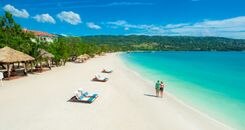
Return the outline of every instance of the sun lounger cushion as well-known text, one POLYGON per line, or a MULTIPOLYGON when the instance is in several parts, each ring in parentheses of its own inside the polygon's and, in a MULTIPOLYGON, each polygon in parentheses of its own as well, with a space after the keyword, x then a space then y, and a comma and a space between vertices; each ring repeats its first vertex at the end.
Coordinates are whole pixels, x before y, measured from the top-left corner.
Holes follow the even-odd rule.
POLYGON ((88 97, 81 95, 83 96, 80 96, 78 100, 84 102, 92 103, 95 99, 95 97, 88 97))
POLYGON ((95 75, 95 78, 100 81, 107 81, 108 79, 108 78, 100 76, 101 75, 95 75))
POLYGON ((83 95, 87 97, 98 97, 98 94, 90 94, 87 92, 86 91, 83 95))
POLYGON ((75 97, 79 102, 92 103, 98 96, 98 94, 90 94, 87 92, 82 93, 82 89, 80 89, 75 92, 75 97))
POLYGON ((79 99, 81 95, 81 92, 76 91, 75 94, 76 98, 79 99))
POLYGON ((77 91, 82 93, 83 91, 81 88, 77 90, 77 91))
POLYGON ((109 69, 104 69, 104 72, 109 73, 113 72, 113 70, 109 69))

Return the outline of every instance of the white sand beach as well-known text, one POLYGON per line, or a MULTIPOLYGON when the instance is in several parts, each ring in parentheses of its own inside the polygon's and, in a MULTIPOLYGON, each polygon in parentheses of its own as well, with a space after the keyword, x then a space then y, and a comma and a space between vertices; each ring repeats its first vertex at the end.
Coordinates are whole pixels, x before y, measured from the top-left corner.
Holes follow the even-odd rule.
POLYGON ((166 94, 163 99, 145 95, 155 95, 154 84, 151 85, 131 71, 126 66, 116 54, 107 54, 107 56, 98 57, 81 64, 71 63, 67 63, 67 65, 62 67, 54 68, 50 71, 38 74, 30 74, 26 77, 10 81, 4 81, 4 87, 0 87, 0 130, 87 130, 224 130, 229 128, 194 110, 173 98, 170 94, 166 94), (74 96, 74 91, 81 88, 87 91, 99 94, 99 97, 91 104, 68 102, 69 99, 74 96), (106 83, 91 81, 95 74, 98 74, 103 68, 109 66, 115 71, 108 75, 109 79, 106 83))

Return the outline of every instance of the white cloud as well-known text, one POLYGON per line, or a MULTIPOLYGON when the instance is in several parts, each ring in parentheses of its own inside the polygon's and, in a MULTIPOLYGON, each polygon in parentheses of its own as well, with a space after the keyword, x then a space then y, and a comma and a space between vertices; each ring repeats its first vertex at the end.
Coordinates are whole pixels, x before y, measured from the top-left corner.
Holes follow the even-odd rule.
POLYGON ((90 22, 88 22, 87 25, 89 28, 99 30, 97 29, 101 29, 101 27, 100 26, 95 24, 96 23, 90 22))
POLYGON ((134 29, 135 30, 140 31, 144 31, 145 34, 146 32, 151 35, 153 35, 157 33, 155 32, 159 33, 163 33, 166 31, 163 28, 163 26, 152 25, 140 24, 131 24, 124 20, 119 20, 117 21, 111 22, 107 22, 107 23, 110 27, 115 29, 118 28, 124 28, 124 30, 134 29))
POLYGON ((64 37, 70 36, 69 35, 61 33, 60 35, 64 37))
POLYGON ((62 11, 61 13, 57 14, 57 17, 62 21, 64 21, 73 25, 78 25, 76 24, 82 23, 80 16, 80 15, 71 11, 62 11))
POLYGON ((117 20, 119 21, 110 22, 106 23, 108 24, 120 26, 126 25, 127 23, 127 21, 123 20, 117 20))
POLYGON ((53 17, 48 14, 41 14, 39 15, 34 16, 36 17, 32 17, 37 21, 43 23, 50 23, 55 24, 56 22, 53 17))
POLYGON ((18 10, 20 9, 17 9, 13 6, 9 4, 8 4, 4 6, 3 9, 5 11, 9 12, 14 16, 24 18, 28 18, 29 17, 29 13, 24 9, 18 10))
POLYGON ((239 26, 239 27, 243 25, 245 25, 245 16, 239 16, 241 17, 229 18, 231 19, 217 20, 206 20, 202 22, 194 24, 195 27, 210 27, 221 28, 219 27, 224 28, 231 28, 239 26))
POLYGON ((150 6, 155 4, 153 3, 139 2, 111 2, 113 3, 98 4, 84 5, 73 6, 72 8, 80 8, 87 7, 85 8, 90 7, 103 7, 101 8, 105 7, 109 7, 122 6, 150 6))
POLYGON ((190 24, 186 23, 181 23, 179 24, 168 24, 164 27, 166 28, 170 28, 169 29, 173 28, 177 28, 182 27, 190 24))
POLYGON ((221 37, 238 38, 245 39, 245 16, 242 16, 238 17, 220 20, 205 20, 201 22, 193 23, 191 23, 168 24, 164 26, 162 25, 156 25, 150 24, 152 25, 140 24, 131 24, 124 20, 120 20, 112 22, 108 22, 109 27, 114 28, 114 29, 121 28, 125 30, 127 30, 131 29, 132 34, 137 34, 135 33, 141 34, 154 35, 158 35, 179 36, 216 36, 221 37))
POLYGON ((236 38, 240 38, 245 39, 245 16, 240 16, 242 17, 237 17, 228 19, 220 20, 206 20, 202 22, 195 23, 191 25, 184 26, 170 30, 174 33, 182 35, 185 34, 185 35, 204 36, 216 36, 225 37, 236 38))
POLYGON ((114 2, 112 3, 106 4, 103 6, 127 6, 140 5, 153 5, 153 3, 149 3, 135 2, 114 2))
POLYGON ((127 27, 125 27, 124 30, 126 30, 126 31, 130 29, 127 27))

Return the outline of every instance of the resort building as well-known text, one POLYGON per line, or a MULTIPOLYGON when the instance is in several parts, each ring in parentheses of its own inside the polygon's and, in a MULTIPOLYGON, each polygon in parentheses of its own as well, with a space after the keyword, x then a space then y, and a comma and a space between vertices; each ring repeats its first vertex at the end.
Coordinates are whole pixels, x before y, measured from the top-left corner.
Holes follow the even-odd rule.
MULTIPOLYGON (((46 32, 37 31, 24 29, 25 32, 31 32, 35 35, 38 40, 42 42, 53 43, 54 41, 57 37, 56 35, 52 34, 50 34, 46 32)), ((36 39, 31 39, 33 42, 37 42, 36 39)))

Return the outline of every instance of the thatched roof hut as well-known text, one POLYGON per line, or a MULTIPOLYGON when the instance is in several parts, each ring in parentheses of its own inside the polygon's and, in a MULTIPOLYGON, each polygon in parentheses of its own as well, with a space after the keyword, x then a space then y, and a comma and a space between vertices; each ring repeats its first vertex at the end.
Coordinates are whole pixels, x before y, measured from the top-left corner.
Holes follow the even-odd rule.
POLYGON ((6 64, 10 63, 23 62, 35 60, 34 58, 24 53, 13 49, 9 47, 3 47, 5 48, 1 48, 0 51, 0 63, 6 63, 4 64, 8 63, 6 64))
MULTIPOLYGON (((5 64, 7 64, 7 70, 8 74, 7 77, 10 77, 11 69, 10 64, 14 63, 23 62, 31 61, 35 60, 34 58, 24 53, 13 49, 9 47, 3 47, 5 48, 1 48, 0 51, 0 63, 5 64)), ((25 66, 25 73, 26 71, 26 64, 25 66)))
POLYGON ((40 49, 39 52, 40 52, 40 56, 45 59, 46 57, 46 59, 50 59, 54 58, 54 55, 50 53, 43 49, 40 49))

